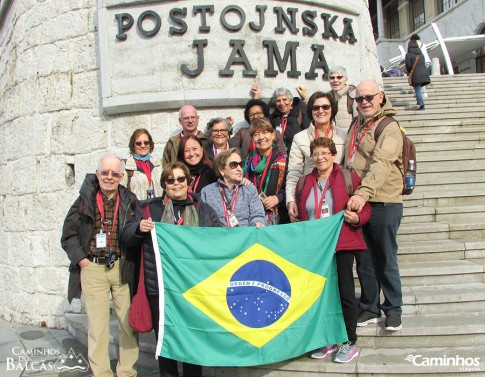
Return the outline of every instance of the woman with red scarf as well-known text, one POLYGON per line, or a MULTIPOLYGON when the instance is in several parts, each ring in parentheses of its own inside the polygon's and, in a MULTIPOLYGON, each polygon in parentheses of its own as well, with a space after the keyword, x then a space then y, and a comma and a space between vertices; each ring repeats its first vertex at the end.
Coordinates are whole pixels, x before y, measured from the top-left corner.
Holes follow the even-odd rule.
POLYGON ((154 142, 148 130, 141 128, 134 131, 130 139, 129 146, 131 154, 125 162, 126 173, 121 182, 127 189, 135 194, 138 200, 146 200, 153 197, 162 196, 163 190, 160 184, 160 179, 162 171, 161 162, 150 154, 154 149, 154 142))

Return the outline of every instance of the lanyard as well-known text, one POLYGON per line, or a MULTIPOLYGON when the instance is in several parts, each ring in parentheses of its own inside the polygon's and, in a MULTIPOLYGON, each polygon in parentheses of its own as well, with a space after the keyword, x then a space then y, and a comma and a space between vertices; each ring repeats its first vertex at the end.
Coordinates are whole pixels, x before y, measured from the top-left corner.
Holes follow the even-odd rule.
POLYGON ((152 184, 152 177, 151 164, 149 160, 147 161, 142 161, 134 159, 137 166, 138 167, 142 169, 148 180, 149 185, 151 188, 152 184))
POLYGON ((357 124, 358 120, 356 120, 353 132, 352 131, 352 136, 349 151, 349 156, 348 163, 349 163, 353 162, 356 152, 358 149, 362 140, 371 127, 373 126, 376 121, 375 120, 373 121, 367 126, 358 140, 356 140, 358 126, 357 124))
POLYGON ((281 127, 282 131, 281 134, 283 138, 284 136, 287 124, 288 117, 287 115, 283 115, 281 121, 281 127))
MULTIPOLYGON (((229 213, 228 209, 229 201, 226 197, 224 191, 223 186, 219 185, 224 211, 226 222, 226 223, 229 227, 230 222, 229 221, 229 213)), ((239 186, 238 186, 235 191, 234 195, 232 199, 231 208, 230 213, 234 214, 236 204, 239 191, 239 186)))
MULTIPOLYGON (((113 232, 115 228, 116 224, 118 211, 119 209, 120 201, 120 197, 118 191, 116 195, 116 200, 114 213, 113 218, 111 230, 110 232, 107 232, 107 241, 111 248, 112 245, 111 232, 113 232)), ((96 200, 97 206, 101 216, 101 227, 103 230, 105 221, 104 206, 102 195, 100 191, 98 191, 96 195, 96 200)))
MULTIPOLYGON (((253 182, 254 184, 258 189, 258 193, 261 193, 263 190, 263 183, 269 178, 268 175, 268 171, 269 167, 271 164, 271 159, 273 151, 272 148, 267 158, 265 168, 262 173, 263 174, 257 175, 259 174, 254 174, 253 182), (257 181, 258 175, 261 178, 260 181, 258 186, 257 181)), ((266 185, 265 189, 267 187, 267 183, 266 181, 266 185)))
POLYGON ((193 184, 189 186, 189 192, 193 192, 195 193, 201 177, 201 175, 199 175, 196 179, 194 183, 193 184))
POLYGON ((216 148, 216 147, 213 143, 213 149, 214 157, 218 155, 219 151, 226 150, 228 149, 228 143, 225 143, 227 144, 220 149, 216 148))
MULTIPOLYGON (((330 133, 332 130, 332 129, 331 125, 329 125, 326 130, 324 134, 325 139, 326 138, 329 138, 330 133)), ((317 139, 318 139, 319 135, 318 137, 318 131, 316 127, 315 126, 314 134, 314 138, 317 139)))
POLYGON ((314 199, 316 211, 315 210, 315 215, 316 219, 320 219, 322 207, 325 202, 325 195, 329 188, 329 180, 328 178, 324 188, 322 189, 319 181, 317 180, 314 184, 314 199), (321 191, 321 196, 320 201, 318 201, 318 197, 317 188, 321 191))

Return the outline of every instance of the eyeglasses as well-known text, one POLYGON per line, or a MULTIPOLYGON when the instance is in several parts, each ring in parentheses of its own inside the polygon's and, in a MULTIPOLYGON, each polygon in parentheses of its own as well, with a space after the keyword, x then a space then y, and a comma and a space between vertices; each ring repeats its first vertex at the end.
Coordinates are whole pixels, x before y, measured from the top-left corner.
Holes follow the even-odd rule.
POLYGON ((223 134, 227 133, 228 130, 226 129, 212 129, 212 131, 211 132, 215 134, 223 134))
POLYGON ((122 175, 122 173, 110 171, 111 170, 101 170, 100 169, 99 174, 104 177, 108 177, 110 175, 114 178, 120 178, 122 175))
POLYGON ((332 107, 330 106, 332 105, 326 104, 322 105, 316 105, 312 106, 312 111, 318 111, 319 109, 328 110, 332 107))
POLYGON ((258 112, 250 113, 248 115, 249 119, 251 119, 257 117, 259 118, 260 117, 264 115, 264 113, 260 111, 256 111, 258 112))
POLYGON ((176 180, 178 183, 182 183, 185 182, 187 178, 185 176, 181 176, 183 177, 171 178, 165 180, 166 184, 172 185, 175 184, 176 180))
POLYGON ((236 161, 232 161, 230 162, 225 166, 229 166, 231 169, 235 169, 239 166, 241 168, 243 168, 244 164, 244 162, 242 161, 238 162, 236 161))
POLYGON ((368 102, 371 102, 374 98, 377 95, 381 93, 379 92, 377 93, 372 95, 368 95, 355 97, 355 101, 360 104, 361 103, 365 100, 364 99, 368 102))
POLYGON ((329 76, 329 80, 340 80, 345 76, 338 75, 340 76, 329 76))
POLYGON ((320 157, 325 157, 332 154, 330 153, 332 152, 315 152, 310 156, 314 159, 316 159, 320 157))
POLYGON ((137 141, 135 142, 136 146, 140 146, 139 147, 143 145, 146 146, 150 145, 150 141, 137 141))

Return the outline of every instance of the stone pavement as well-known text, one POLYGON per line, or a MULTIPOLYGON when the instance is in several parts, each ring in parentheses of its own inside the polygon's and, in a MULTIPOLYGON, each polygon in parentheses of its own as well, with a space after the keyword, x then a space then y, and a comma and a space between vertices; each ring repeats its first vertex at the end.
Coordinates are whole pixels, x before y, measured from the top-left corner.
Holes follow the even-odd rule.
MULTIPOLYGON (((66 329, 52 329, 35 326, 29 326, 0 320, 0 377, 36 376, 51 377, 82 377, 93 376, 87 362, 87 347, 80 343, 66 329)), ((150 370, 136 366, 141 377, 152 377, 159 376, 158 370, 150 370)), ((117 360, 111 359, 112 370, 114 370, 117 360)))

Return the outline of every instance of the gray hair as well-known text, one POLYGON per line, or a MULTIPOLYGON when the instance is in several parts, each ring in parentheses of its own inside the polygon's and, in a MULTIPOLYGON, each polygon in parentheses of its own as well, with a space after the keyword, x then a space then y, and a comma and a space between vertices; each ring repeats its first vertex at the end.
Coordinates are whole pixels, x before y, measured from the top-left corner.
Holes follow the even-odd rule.
POLYGON ((219 117, 215 117, 217 118, 212 118, 207 124, 205 131, 206 134, 209 138, 214 125, 220 123, 224 123, 228 131, 228 135, 230 136, 232 134, 233 130, 231 125, 229 121, 225 118, 219 117))
POLYGON ((107 158, 114 158, 120 161, 120 169, 119 173, 122 174, 125 172, 125 164, 124 160, 119 157, 116 153, 112 152, 107 152, 100 157, 97 164, 97 170, 100 171, 101 171, 101 165, 103 161, 107 158))
POLYGON ((282 87, 275 89, 273 95, 274 100, 276 100, 276 97, 281 96, 286 96, 291 100, 293 99, 293 95, 289 89, 282 87))
POLYGON ((348 77, 348 75, 346 69, 342 66, 334 66, 336 67, 331 67, 333 68, 329 70, 329 75, 331 75, 333 73, 337 74, 339 73, 343 75, 344 77, 348 77))

